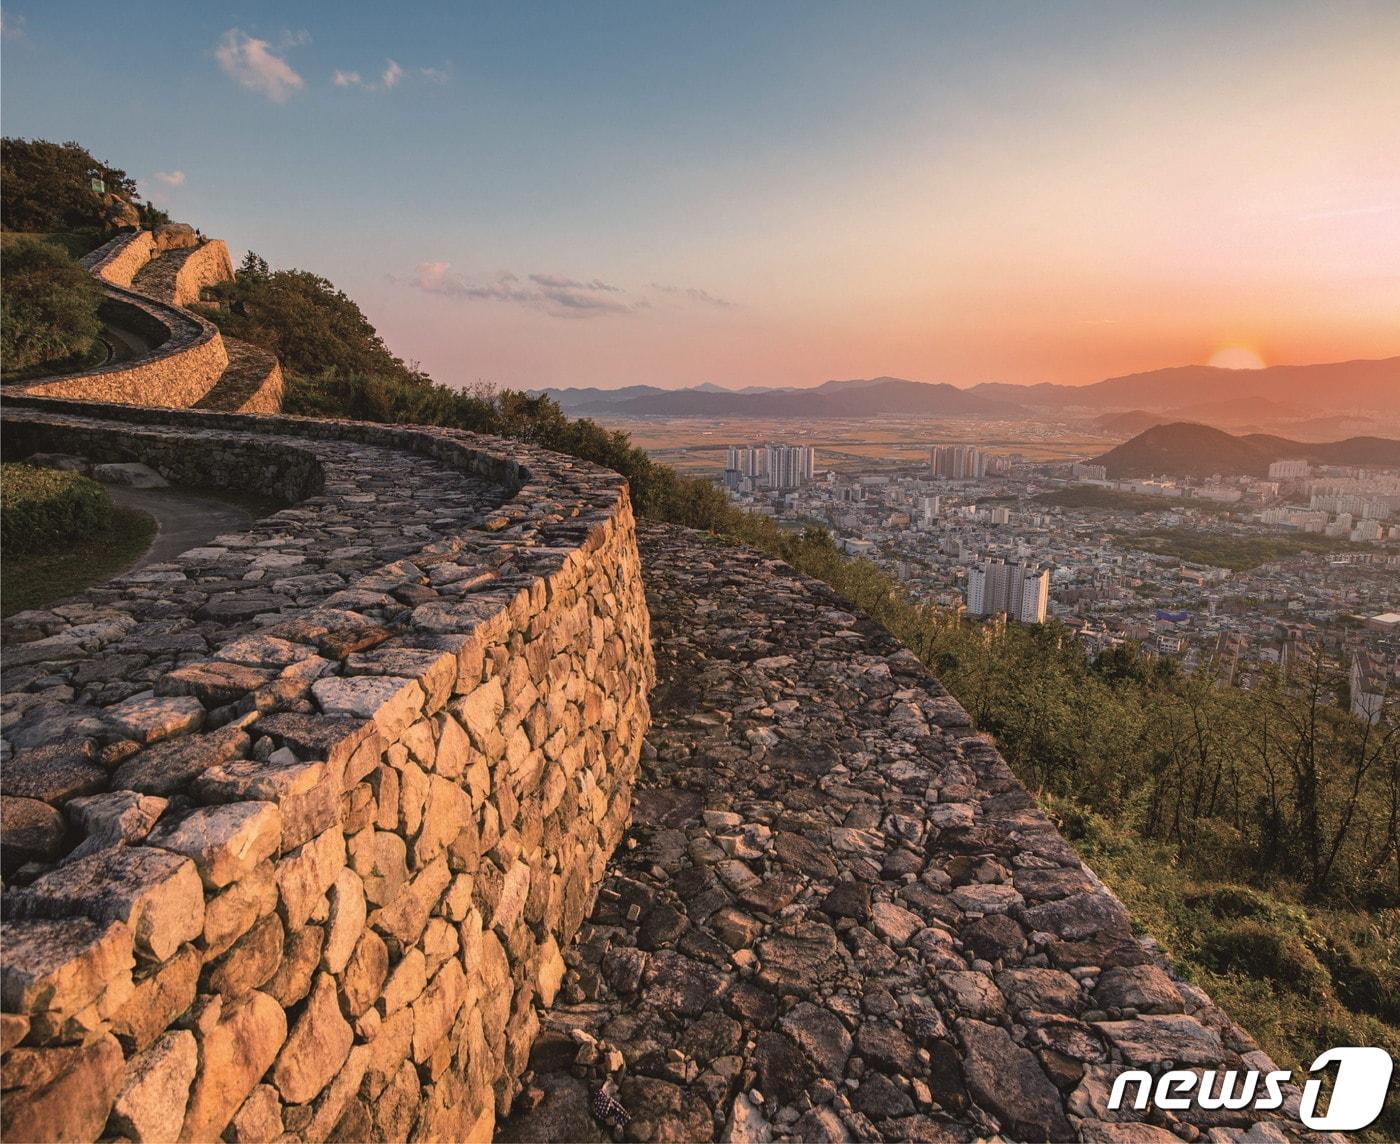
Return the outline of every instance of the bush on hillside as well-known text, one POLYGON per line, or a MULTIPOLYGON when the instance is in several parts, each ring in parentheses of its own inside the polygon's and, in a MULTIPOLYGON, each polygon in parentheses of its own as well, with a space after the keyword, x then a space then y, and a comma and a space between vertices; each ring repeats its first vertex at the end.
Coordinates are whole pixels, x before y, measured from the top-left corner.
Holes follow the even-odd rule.
POLYGON ((104 528, 112 515, 112 503, 106 490, 98 483, 76 472, 40 468, 18 463, 0 465, 0 542, 7 552, 20 553, 38 551, 104 528))
POLYGON ((128 199, 136 197, 136 183, 124 171, 94 158, 86 149, 74 142, 58 144, 46 140, 6 137, 0 141, 0 222, 6 230, 40 232, 73 230, 106 225, 103 199, 91 189, 91 178, 102 178, 106 192, 128 199))
POLYGON ((1318 995, 1330 985, 1330 975, 1301 939, 1258 921, 1241 921, 1207 932, 1201 944, 1201 961, 1218 972, 1238 972, 1254 978, 1268 978, 1290 989, 1309 995, 1318 995))
POLYGON ((0 292, 0 352, 6 372, 24 371, 73 358, 89 351, 101 329, 97 311, 103 296, 93 278, 60 246, 31 237, 17 237, 4 245, 3 288, 0 292))
POLYGON ((418 369, 395 356, 353 300, 324 277, 301 270, 270 271, 266 262, 250 251, 232 282, 221 283, 207 291, 213 303, 203 311, 226 333, 278 355, 285 371, 307 377, 383 379, 411 384, 425 383, 427 379, 418 369))

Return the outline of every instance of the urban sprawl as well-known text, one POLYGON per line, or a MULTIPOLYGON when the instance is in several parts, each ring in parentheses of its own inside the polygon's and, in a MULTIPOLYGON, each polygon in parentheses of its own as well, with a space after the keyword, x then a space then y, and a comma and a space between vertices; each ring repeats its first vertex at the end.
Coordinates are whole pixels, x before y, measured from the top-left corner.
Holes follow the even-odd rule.
POLYGON ((1275 462, 1266 477, 1110 479, 1102 464, 1033 462, 1018 454, 994 455, 969 445, 935 445, 926 464, 879 464, 870 471, 819 471, 810 445, 729 446, 722 480, 735 502, 793 527, 816 523, 828 527, 846 552, 869 559, 899 579, 914 597, 993 622, 1060 622, 1077 635, 1090 656, 1131 640, 1150 654, 1176 658, 1188 669, 1214 662, 1225 680, 1245 685, 1260 665, 1284 666, 1303 649, 1320 650, 1348 668, 1352 711, 1370 717, 1400 680, 1400 471, 1311 465, 1298 459, 1275 462), (1190 557, 1219 552, 1221 564, 1190 557))

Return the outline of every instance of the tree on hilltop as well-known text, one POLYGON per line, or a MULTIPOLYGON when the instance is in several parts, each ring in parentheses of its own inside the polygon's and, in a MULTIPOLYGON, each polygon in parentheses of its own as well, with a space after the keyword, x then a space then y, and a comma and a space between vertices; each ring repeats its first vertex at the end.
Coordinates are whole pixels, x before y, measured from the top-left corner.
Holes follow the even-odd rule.
POLYGON ((57 144, 46 140, 6 137, 0 140, 0 222, 6 230, 37 232, 67 231, 103 226, 106 221, 104 198, 92 190, 91 179, 102 179, 106 193, 129 201, 137 196, 136 183, 126 172, 98 159, 76 141, 57 144))

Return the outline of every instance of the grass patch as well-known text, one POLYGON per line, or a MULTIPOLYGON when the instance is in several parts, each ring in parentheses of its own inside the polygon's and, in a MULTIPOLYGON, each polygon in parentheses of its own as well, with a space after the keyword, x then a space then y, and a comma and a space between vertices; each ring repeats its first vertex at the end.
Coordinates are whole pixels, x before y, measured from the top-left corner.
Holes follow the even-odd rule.
POLYGON ((97 228, 68 231, 34 232, 20 232, 10 231, 0 232, 0 249, 7 248, 25 238, 37 239, 60 248, 73 258, 80 258, 96 249, 114 236, 97 228))
POLYGON ((1127 545, 1144 551, 1175 557, 1187 562, 1243 571, 1284 557, 1303 554, 1324 554, 1341 551, 1372 550, 1372 546, 1341 539, 1308 534, 1269 536, 1221 536, 1202 533, 1187 529, 1168 529, 1141 533, 1114 533, 1116 539, 1127 545))
POLYGON ((36 467, 24 464, 7 464, 0 468, 0 542, 9 553, 40 551, 103 527, 110 517, 112 506, 108 494, 98 483, 76 472, 36 467))
POLYGON ((118 574, 135 562, 149 546, 158 528, 152 516, 140 511, 115 505, 105 527, 43 551, 11 554, 7 551, 0 574, 0 614, 7 616, 19 611, 44 607, 118 574))

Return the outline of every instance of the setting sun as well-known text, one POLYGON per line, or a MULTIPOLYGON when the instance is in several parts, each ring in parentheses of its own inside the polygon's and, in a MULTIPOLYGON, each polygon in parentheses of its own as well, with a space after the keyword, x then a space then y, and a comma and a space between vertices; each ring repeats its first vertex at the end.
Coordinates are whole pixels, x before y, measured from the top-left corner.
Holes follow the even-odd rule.
POLYGON ((1265 368, 1265 363, 1255 351, 1243 346, 1227 346, 1216 351, 1209 360, 1209 365, 1216 368, 1248 370, 1265 368))

